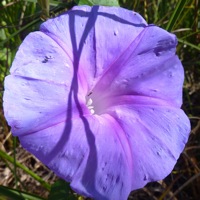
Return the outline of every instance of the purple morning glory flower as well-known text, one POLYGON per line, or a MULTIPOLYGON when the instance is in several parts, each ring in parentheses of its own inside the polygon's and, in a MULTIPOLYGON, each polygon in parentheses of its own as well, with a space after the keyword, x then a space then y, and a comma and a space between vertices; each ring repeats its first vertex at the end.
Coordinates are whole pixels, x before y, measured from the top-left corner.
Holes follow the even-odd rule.
POLYGON ((174 166, 187 141, 190 130, 190 124, 188 118, 180 108, 182 101, 182 89, 184 74, 182 65, 175 53, 177 41, 175 36, 160 28, 153 25, 148 25, 139 14, 122 8, 94 6, 95 7, 79 6, 53 19, 50 19, 41 25, 40 31, 29 34, 23 42, 18 51, 10 71, 10 75, 5 78, 4 109, 5 115, 14 136, 18 136, 23 147, 32 153, 51 169, 59 176, 71 183, 71 187, 80 194, 99 200, 127 200, 130 191, 143 187, 146 183, 162 179, 170 173, 174 166))

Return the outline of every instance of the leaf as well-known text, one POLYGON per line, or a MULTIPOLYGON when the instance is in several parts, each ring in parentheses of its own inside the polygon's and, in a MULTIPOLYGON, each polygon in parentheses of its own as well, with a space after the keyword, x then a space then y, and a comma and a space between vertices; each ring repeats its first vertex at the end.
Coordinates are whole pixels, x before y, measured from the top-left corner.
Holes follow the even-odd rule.
POLYGON ((118 0, 75 0, 75 2, 79 5, 90 5, 88 6, 96 5, 111 6, 119 6, 119 4, 118 0))
POLYGON ((71 195, 71 191, 70 188, 69 183, 68 183, 63 180, 59 180, 57 181, 53 184, 49 195, 48 200, 57 200, 55 199, 63 200, 75 200, 77 199, 72 193, 71 195))

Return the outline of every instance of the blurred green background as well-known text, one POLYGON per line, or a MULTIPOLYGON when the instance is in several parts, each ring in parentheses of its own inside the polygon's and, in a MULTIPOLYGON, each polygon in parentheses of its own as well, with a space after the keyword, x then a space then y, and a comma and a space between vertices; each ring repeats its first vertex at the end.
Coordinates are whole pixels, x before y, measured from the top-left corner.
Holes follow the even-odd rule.
POLYGON ((194 0, 115 0, 78 0, 74 1, 66 0, 43 1, 31 0, 1 0, 0 3, 0 200, 36 199, 34 200, 49 199, 61 200, 70 199, 85 199, 76 194, 70 189, 68 184, 60 180, 34 157, 27 152, 21 147, 16 138, 12 137, 3 115, 2 103, 2 99, 4 87, 4 78, 9 72, 10 67, 16 52, 19 46, 27 34, 33 31, 38 30, 41 23, 50 17, 53 17, 72 7, 77 4, 86 4, 91 5, 95 4, 112 5, 119 5, 126 8, 140 13, 146 20, 149 24, 153 23, 177 35, 179 43, 177 49, 177 53, 183 64, 185 71, 185 79, 183 91, 183 108, 191 120, 192 129, 188 143, 173 171, 168 177, 161 181, 149 184, 144 188, 131 193, 129 199, 138 200, 199 200, 200 198, 200 30, 200 0, 194 0))

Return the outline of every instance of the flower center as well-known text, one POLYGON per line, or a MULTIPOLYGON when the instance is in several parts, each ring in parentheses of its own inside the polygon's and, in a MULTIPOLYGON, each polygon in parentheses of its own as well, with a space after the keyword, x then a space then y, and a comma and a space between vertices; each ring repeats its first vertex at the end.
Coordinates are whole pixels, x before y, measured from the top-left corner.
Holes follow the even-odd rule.
POLYGON ((110 100, 107 98, 102 97, 101 93, 97 93, 94 91, 90 92, 86 97, 86 105, 92 115, 97 114, 97 115, 101 115, 101 114, 105 113, 106 109, 109 105, 110 100))
POLYGON ((96 113, 95 112, 93 104, 93 102, 92 98, 88 98, 87 101, 87 103, 86 104, 91 113, 92 114, 96 113))

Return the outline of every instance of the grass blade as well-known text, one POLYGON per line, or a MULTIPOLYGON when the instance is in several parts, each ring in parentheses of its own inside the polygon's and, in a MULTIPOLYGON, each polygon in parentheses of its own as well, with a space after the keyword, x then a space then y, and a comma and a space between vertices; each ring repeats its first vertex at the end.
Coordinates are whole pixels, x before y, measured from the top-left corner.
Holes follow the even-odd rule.
POLYGON ((45 188, 48 190, 50 190, 51 187, 50 184, 47 183, 41 178, 36 174, 20 163, 16 161, 17 162, 15 162, 13 157, 10 156, 1 150, 0 151, 0 157, 1 157, 6 160, 12 163, 13 164, 15 163, 17 167, 21 168, 22 170, 28 174, 37 181, 45 188))
POLYGON ((40 18, 38 18, 34 20, 28 24, 22 27, 22 28, 15 32, 11 35, 5 40, 4 39, 1 43, 0 41, 0 47, 4 46, 8 41, 12 39, 21 32, 28 28, 29 27, 30 27, 39 22, 40 20, 40 18))
POLYGON ((191 43, 181 39, 178 39, 179 42, 186 45, 190 46, 190 47, 195 49, 199 51, 200 51, 200 46, 195 45, 191 43))
POLYGON ((0 199, 8 199, 6 198, 17 200, 44 200, 43 198, 30 194, 23 192, 22 192, 18 190, 12 189, 4 186, 0 186, 0 199))
POLYGON ((171 17, 167 25, 166 29, 167 31, 171 31, 176 23, 185 6, 187 2, 187 0, 179 0, 175 9, 174 12, 173 12, 171 17))

